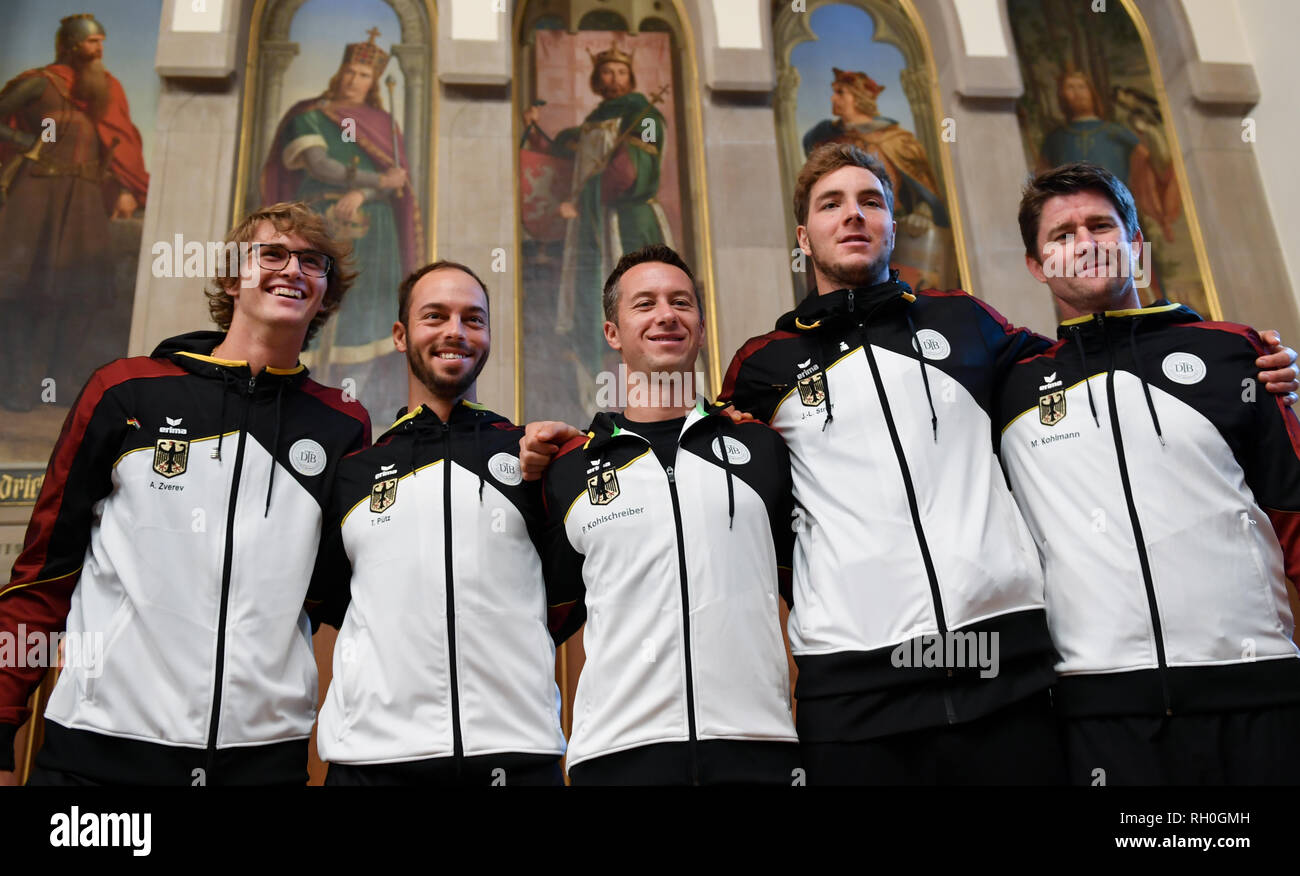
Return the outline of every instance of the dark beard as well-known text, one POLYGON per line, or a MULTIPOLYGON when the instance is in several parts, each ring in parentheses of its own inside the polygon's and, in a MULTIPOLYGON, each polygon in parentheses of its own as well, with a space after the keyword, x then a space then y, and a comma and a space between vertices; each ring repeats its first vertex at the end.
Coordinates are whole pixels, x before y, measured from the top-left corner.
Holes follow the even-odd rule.
POLYGON ((97 121, 103 118, 109 106, 110 100, 108 73, 101 60, 97 59, 86 61, 74 58, 73 62, 76 73, 76 78, 73 88, 73 96, 87 104, 87 111, 91 118, 97 121))
POLYGON ((422 385, 435 397, 454 401, 459 399, 469 391, 488 360, 486 353, 481 356, 473 370, 461 380, 456 382, 442 380, 430 369, 417 351, 408 344, 407 355, 409 368, 422 385))

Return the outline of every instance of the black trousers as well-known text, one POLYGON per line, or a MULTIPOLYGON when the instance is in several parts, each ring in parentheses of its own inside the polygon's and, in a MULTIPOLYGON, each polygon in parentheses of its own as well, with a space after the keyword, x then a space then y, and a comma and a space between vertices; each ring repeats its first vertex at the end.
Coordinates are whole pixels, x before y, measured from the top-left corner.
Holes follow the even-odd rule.
POLYGON ((796 743, 722 740, 697 741, 694 746, 687 742, 651 744, 590 759, 569 768, 570 777, 574 786, 675 786, 698 785, 765 785, 788 786, 799 783, 799 747, 796 743))
POLYGON ((396 786, 401 785, 434 787, 561 786, 565 783, 558 756, 504 753, 458 759, 447 757, 389 764, 357 765, 330 763, 324 785, 329 786, 396 786))
POLYGON ((808 785, 1041 785, 1062 784, 1065 774, 1058 730, 1046 690, 973 721, 895 734, 863 741, 801 743, 801 755, 808 785))
POLYGON ((1132 716, 1066 719, 1061 723, 1070 784, 1088 785, 1300 785, 1300 705, 1260 709, 1176 715, 1165 718, 1132 716))

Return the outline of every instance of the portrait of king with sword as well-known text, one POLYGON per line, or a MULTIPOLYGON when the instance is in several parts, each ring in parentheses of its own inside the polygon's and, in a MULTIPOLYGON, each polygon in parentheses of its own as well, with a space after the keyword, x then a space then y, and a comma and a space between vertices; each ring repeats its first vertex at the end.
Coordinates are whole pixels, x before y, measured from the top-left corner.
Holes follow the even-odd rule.
MULTIPOLYGON (((586 112, 581 122, 547 134, 548 120, 562 118, 560 104, 570 112, 587 97, 538 90, 523 116, 520 161, 521 212, 526 238, 533 242, 524 260, 539 269, 525 275, 526 294, 547 296, 547 312, 538 319, 565 350, 567 384, 588 398, 597 374, 612 367, 603 334, 602 286, 605 278, 623 254, 654 243, 680 245, 680 203, 675 165, 669 182, 668 166, 675 161, 669 127, 673 90, 671 75, 652 53, 655 43, 636 45, 628 35, 608 32, 579 34, 579 43, 563 32, 537 32, 538 65, 549 63, 558 53, 575 73, 588 64, 587 87, 600 101, 586 112), (638 91, 638 71, 654 74, 653 84, 638 91), (638 51, 649 57, 648 64, 637 60, 638 51)), ((560 80, 538 74, 538 85, 560 80)), ((641 34, 637 39, 664 38, 664 34, 641 34)))

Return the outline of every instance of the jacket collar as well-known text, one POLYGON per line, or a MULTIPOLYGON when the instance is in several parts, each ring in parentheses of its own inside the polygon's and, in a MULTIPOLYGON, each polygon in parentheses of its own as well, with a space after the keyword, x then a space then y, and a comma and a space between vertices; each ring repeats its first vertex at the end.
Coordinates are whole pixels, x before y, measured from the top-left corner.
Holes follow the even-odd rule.
POLYGON ((1077 317, 1061 322, 1057 333, 1058 337, 1082 344, 1090 350, 1104 346, 1109 338, 1122 336, 1126 338, 1130 336, 1135 323, 1141 323, 1145 329, 1151 326, 1198 322, 1203 320, 1196 312, 1183 305, 1160 299, 1150 306, 1109 311, 1077 317))
MULTIPOLYGON (((609 412, 602 411, 596 415, 588 429, 588 438, 583 448, 599 451, 614 440, 625 438, 634 438, 640 441, 647 440, 633 430, 620 427, 609 412)), ((678 439, 680 443, 682 437, 696 425, 706 419, 717 415, 719 409, 716 405, 712 405, 702 396, 697 396, 695 406, 688 411, 678 439)))
POLYGON ((891 270, 889 280, 869 286, 839 289, 822 295, 815 290, 809 293, 794 310, 779 317, 776 329, 790 331, 808 331, 848 318, 862 319, 874 314, 879 310, 905 305, 915 300, 915 296, 908 285, 899 280, 897 270, 891 270))
POLYGON ((419 405, 414 409, 409 411, 404 407, 400 409, 397 420, 384 432, 382 437, 403 429, 417 429, 422 431, 439 430, 445 425, 456 427, 468 424, 472 425, 475 421, 500 422, 505 420, 484 406, 463 399, 454 406, 446 423, 431 409, 423 405, 419 405))
MULTIPOLYGON (((224 359, 212 355, 213 350, 226 338, 225 333, 213 331, 197 331, 169 338, 160 343, 151 355, 155 358, 165 358, 189 372, 199 376, 215 379, 244 386, 253 376, 248 362, 224 359)), ((297 386, 306 378, 309 370, 299 362, 294 368, 286 369, 268 367, 257 376, 256 390, 259 395, 268 392, 277 392, 282 385, 286 388, 297 386)))

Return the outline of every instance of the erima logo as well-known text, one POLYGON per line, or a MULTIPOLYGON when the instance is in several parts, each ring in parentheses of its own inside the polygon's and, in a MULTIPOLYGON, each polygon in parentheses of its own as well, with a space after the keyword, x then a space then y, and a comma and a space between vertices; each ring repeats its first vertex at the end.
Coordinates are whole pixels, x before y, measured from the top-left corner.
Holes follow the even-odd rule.
POLYGON ((816 364, 812 364, 812 359, 802 363, 797 366, 800 370, 796 373, 796 380, 801 380, 811 374, 820 371, 820 366, 816 364))
POLYGON ((188 430, 180 428, 183 418, 176 418, 164 417, 165 421, 167 425, 158 430, 160 434, 169 434, 186 435, 188 430))
POLYGON ((392 477, 395 473, 396 465, 394 464, 382 466, 380 472, 375 475, 375 481, 392 477))
POLYGON ((844 352, 848 352, 849 348, 846 342, 842 341, 839 344, 839 351, 844 352))
POLYGON ((1062 381, 1057 380, 1057 373, 1053 372, 1043 378, 1044 382, 1039 388, 1040 393, 1058 387, 1062 385, 1062 381))

